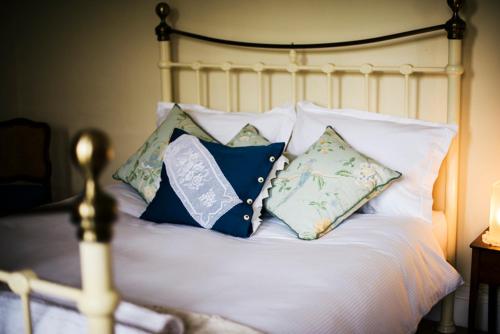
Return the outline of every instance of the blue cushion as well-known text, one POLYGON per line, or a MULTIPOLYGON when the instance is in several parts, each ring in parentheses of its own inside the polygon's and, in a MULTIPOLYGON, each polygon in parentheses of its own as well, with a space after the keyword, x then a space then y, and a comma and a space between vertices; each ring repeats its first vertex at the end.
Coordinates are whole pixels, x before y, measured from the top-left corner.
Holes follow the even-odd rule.
MULTIPOLYGON (((229 147, 221 144, 195 139, 207 150, 216 163, 225 178, 232 187, 239 203, 235 204, 216 220, 211 229, 227 234, 239 237, 248 237, 254 232, 251 219, 253 213, 252 202, 262 190, 265 180, 271 171, 274 161, 283 153, 284 143, 276 143, 263 146, 235 147, 229 147)), ((160 187, 154 198, 140 218, 159 223, 168 223, 181 224, 202 227, 192 215, 176 192, 172 187, 165 163, 162 166, 160 187)), ((172 143, 182 136, 194 137, 179 129, 175 129, 170 139, 172 143)))

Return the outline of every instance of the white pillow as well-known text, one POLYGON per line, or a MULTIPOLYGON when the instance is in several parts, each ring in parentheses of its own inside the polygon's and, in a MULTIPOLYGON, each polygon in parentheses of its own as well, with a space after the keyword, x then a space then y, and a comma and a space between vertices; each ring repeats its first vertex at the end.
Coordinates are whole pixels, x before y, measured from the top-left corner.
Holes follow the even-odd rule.
POLYGON ((297 104, 297 118, 292 137, 288 146, 288 151, 293 157, 302 154, 321 136, 326 126, 330 125, 355 149, 388 167, 403 173, 402 178, 383 193, 372 200, 363 208, 365 212, 419 217, 430 223, 432 222, 432 190, 442 162, 457 131, 457 127, 453 125, 428 122, 424 121, 349 109, 328 109, 304 101, 297 104))
MULTIPOLYGON (((212 136, 223 144, 227 144, 245 125, 250 124, 256 127, 259 131, 259 133, 272 143, 281 142, 288 143, 292 132, 296 117, 295 109, 293 105, 286 105, 274 108, 269 111, 261 113, 245 112, 228 112, 209 109, 199 105, 193 104, 178 104, 193 120, 212 136)), ((159 102, 157 106, 157 125, 161 124, 168 114, 174 105, 174 103, 166 102, 159 102)))

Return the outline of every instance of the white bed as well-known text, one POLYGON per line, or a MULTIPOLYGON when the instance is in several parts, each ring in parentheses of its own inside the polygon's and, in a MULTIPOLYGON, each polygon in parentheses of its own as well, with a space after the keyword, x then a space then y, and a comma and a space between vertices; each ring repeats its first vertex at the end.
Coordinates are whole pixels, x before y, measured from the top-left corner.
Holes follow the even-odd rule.
MULTIPOLYGON (((117 287, 124 299, 142 304, 162 306, 221 316, 265 332, 278 333, 414 333, 421 318, 441 299, 461 284, 461 277, 446 261, 432 226, 417 219, 372 215, 355 215, 331 233, 316 241, 303 241, 296 238, 289 228, 275 219, 266 219, 257 233, 247 240, 227 236, 203 229, 168 224, 157 225, 135 218, 145 208, 145 203, 134 190, 125 185, 113 185, 107 189, 118 198, 121 215, 115 227, 113 250, 114 269, 117 287)), ((31 267, 40 277, 75 286, 80 286, 78 248, 73 239, 74 231, 66 215, 46 215, 34 221, 30 218, 0 219, 0 267, 11 271, 31 267)))

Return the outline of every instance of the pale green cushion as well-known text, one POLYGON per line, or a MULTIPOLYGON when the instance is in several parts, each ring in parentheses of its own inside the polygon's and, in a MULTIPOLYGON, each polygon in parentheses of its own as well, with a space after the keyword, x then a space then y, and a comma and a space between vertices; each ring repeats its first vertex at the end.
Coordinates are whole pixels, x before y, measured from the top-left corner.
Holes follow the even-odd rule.
POLYGON ((170 112, 165 120, 161 124, 149 137, 143 145, 113 174, 113 178, 127 183, 137 190, 148 203, 153 199, 159 187, 161 176, 160 176, 163 160, 163 154, 169 142, 174 129, 179 128, 201 139, 211 142, 218 142, 202 129, 176 104, 170 112))
POLYGON ((270 191, 270 196, 265 203, 266 210, 282 220, 297 233, 298 237, 302 239, 316 239, 335 228, 343 221, 372 198, 379 194, 394 181, 401 177, 401 173, 390 169, 356 151, 332 128, 328 127, 320 138, 302 155, 293 160, 290 165, 278 174, 270 191))
POLYGON ((234 147, 256 146, 267 145, 271 143, 261 135, 260 135, 258 130, 253 126, 249 124, 242 128, 236 136, 227 143, 227 146, 234 147))

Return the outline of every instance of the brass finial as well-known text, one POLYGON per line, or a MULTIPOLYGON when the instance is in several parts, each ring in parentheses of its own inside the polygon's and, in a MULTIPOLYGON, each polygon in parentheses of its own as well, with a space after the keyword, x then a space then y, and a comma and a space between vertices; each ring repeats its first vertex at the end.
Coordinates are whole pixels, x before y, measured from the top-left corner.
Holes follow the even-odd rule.
POLYGON ((78 225, 78 238, 83 241, 106 242, 110 241, 111 237, 111 224, 116 216, 116 205, 114 199, 102 191, 98 183, 98 177, 108 162, 112 158, 113 154, 110 142, 107 136, 101 131, 93 129, 90 129, 81 131, 76 135, 72 145, 72 157, 73 161, 84 177, 84 192, 77 198, 72 215, 72 221, 78 225))
POLYGON ((160 19, 160 23, 155 29, 158 41, 168 41, 170 38, 171 29, 170 27, 166 22, 166 18, 169 14, 170 12, 170 8, 167 3, 163 2, 157 4, 155 11, 157 15, 160 19))

